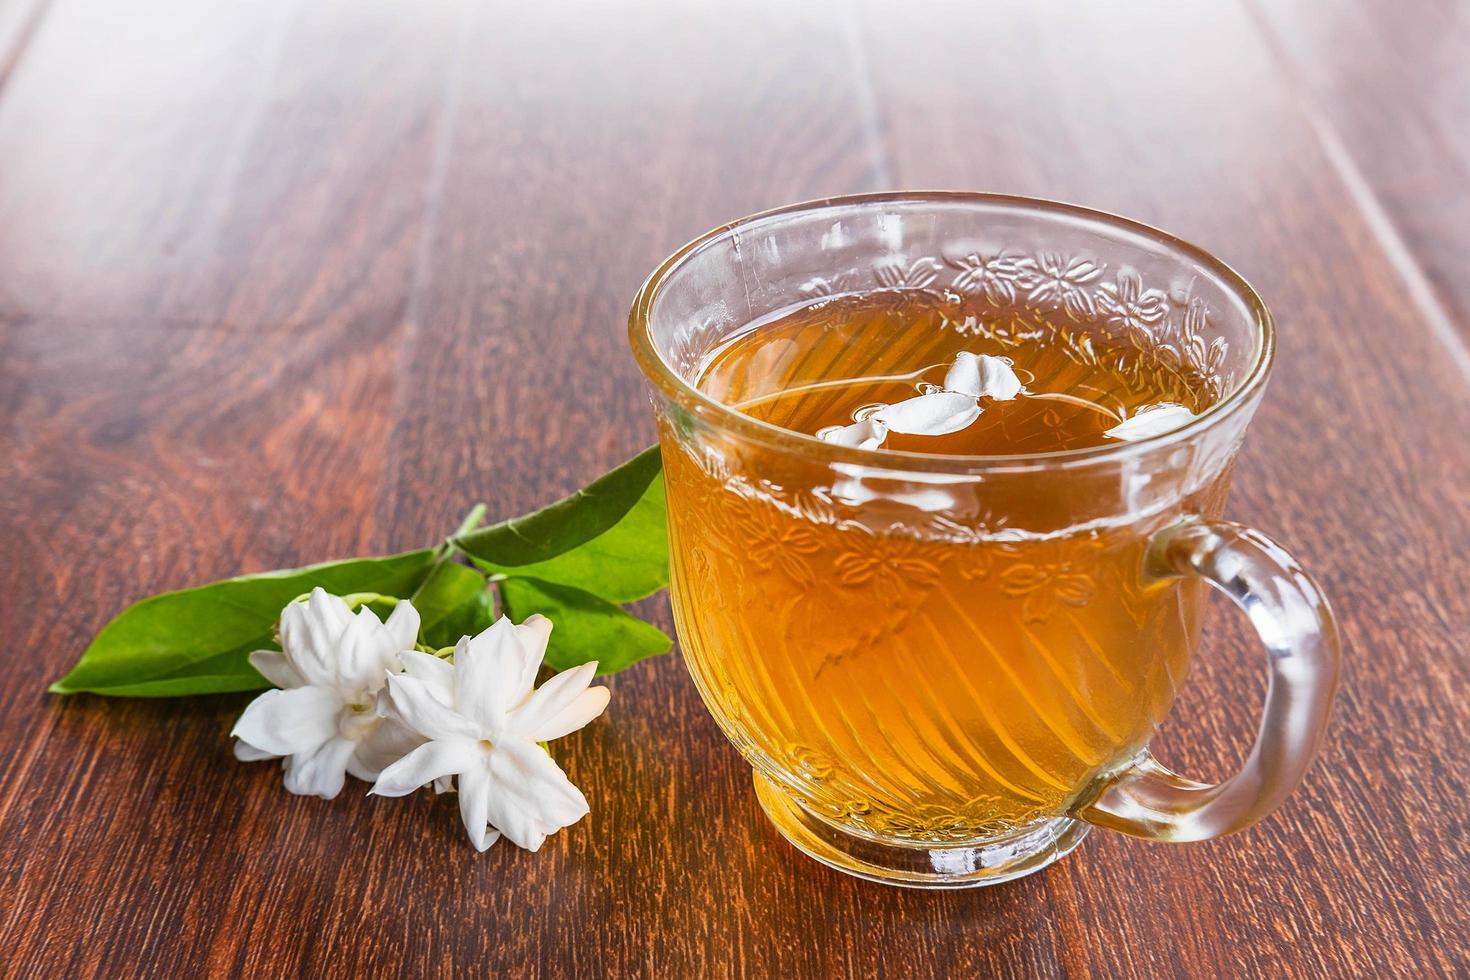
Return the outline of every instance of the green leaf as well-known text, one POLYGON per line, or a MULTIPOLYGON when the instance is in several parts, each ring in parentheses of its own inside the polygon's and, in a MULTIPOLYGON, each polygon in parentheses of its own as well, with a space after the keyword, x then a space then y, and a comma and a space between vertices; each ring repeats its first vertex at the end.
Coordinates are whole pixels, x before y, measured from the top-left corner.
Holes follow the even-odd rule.
MULTIPOLYGON (((567 553, 609 532, 648 496, 650 488, 661 472, 661 460, 656 445, 606 474, 582 490, 539 511, 455 537, 454 544, 471 556, 497 568, 518 568, 544 562, 567 553)), ((639 554, 667 551, 662 531, 656 541, 626 542, 639 554)))
POLYGON ((494 603, 483 574, 463 565, 445 561, 434 569, 411 599, 422 616, 421 634, 424 645, 433 648, 452 646, 464 635, 476 635, 493 623, 494 603))
POLYGON ((528 578, 514 578, 499 582, 504 607, 513 621, 518 623, 537 612, 551 619, 553 626, 545 662, 560 671, 594 660, 598 661, 598 675, 614 673, 650 656, 666 653, 672 648, 672 639, 656 627, 583 590, 528 578))
POLYGON ((530 577, 584 590, 614 603, 630 602, 645 597, 669 585, 669 569, 664 484, 662 473, 656 475, 635 504, 606 532, 561 555, 528 565, 506 565, 471 556, 476 565, 490 573, 516 577, 530 577))
POLYGON ((432 630, 425 634, 424 644, 434 650, 454 647, 462 637, 477 635, 490 627, 496 619, 494 597, 488 589, 482 588, 471 600, 455 610, 432 630))
POLYGON ((470 532, 478 526, 486 510, 485 504, 477 504, 464 519, 449 540, 438 549, 436 565, 411 598, 422 617, 420 632, 423 644, 432 649, 453 647, 462 636, 477 634, 490 626, 494 619, 494 600, 483 573, 458 564, 453 560, 457 550, 452 542, 453 538, 470 532))
POLYGON ((269 686, 248 663, 248 654, 259 649, 278 649, 271 633, 283 607, 292 600, 318 586, 336 595, 364 592, 410 596, 430 572, 437 555, 432 548, 383 558, 353 559, 234 578, 196 588, 162 594, 137 602, 108 624, 94 640, 71 671, 49 688, 54 693, 90 692, 118 696, 169 696, 251 690, 269 686))

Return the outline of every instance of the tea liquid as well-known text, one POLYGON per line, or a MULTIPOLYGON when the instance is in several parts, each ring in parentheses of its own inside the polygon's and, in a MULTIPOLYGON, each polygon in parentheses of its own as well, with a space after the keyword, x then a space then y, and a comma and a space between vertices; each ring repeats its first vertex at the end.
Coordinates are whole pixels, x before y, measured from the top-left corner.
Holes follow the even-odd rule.
MULTIPOLYGON (((932 513, 877 526, 820 480, 764 493, 761 449, 748 447, 723 471, 693 457, 664 432, 676 616, 690 668, 718 721, 753 764, 814 812, 858 832, 918 841, 963 841, 1005 833, 1061 812, 1095 776, 1124 764, 1143 747, 1183 680, 1197 629, 1199 589, 1170 582, 1145 586, 1140 574, 1152 522, 1032 535, 995 523, 974 528, 932 513)), ((1010 402, 983 401, 981 418, 961 432, 935 437, 890 434, 887 449, 946 454, 1031 454, 1104 445, 1105 431, 1144 405, 1174 401, 1200 412, 1210 401, 1209 385, 1174 361, 1121 342, 1112 346, 1082 329, 1038 330, 1033 314, 973 313, 897 291, 819 302, 756 325, 711 356, 698 382, 704 392, 759 419, 805 434, 850 422, 863 407, 910 398, 922 383, 939 384, 958 351, 1009 357, 1028 392, 1010 402)), ((1220 485, 1192 504, 1203 511, 1218 509, 1220 485)))
POLYGON ((1015 401, 984 401, 982 417, 964 430, 943 436, 891 434, 884 448, 935 454, 974 455, 1031 454, 1096 446, 1112 442, 1103 432, 1147 405, 1173 401, 1200 412, 1208 401, 1201 378, 1120 342, 1108 343, 1089 338, 1080 358, 1085 333, 1067 324, 1071 345, 1024 339, 1038 329, 1034 320, 1018 314, 956 317, 954 312, 894 292, 843 298, 803 308, 749 330, 716 353, 699 379, 702 391, 754 417, 797 432, 812 434, 827 426, 849 424, 864 407, 897 402, 921 392, 926 384, 939 385, 960 350, 1009 358, 1026 389, 1015 401))

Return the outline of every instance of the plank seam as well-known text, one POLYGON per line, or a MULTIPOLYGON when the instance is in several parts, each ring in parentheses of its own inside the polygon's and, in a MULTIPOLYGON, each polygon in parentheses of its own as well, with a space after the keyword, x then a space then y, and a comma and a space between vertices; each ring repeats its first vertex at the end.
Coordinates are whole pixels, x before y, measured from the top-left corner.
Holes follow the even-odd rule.
POLYGON ((390 417, 394 435, 390 437, 381 492, 383 504, 390 512, 396 512, 401 482, 397 430, 409 385, 406 377, 422 328, 422 316, 427 294, 433 279, 434 241, 439 225, 453 144, 459 124, 464 72, 474 4, 462 3, 457 33, 450 56, 441 97, 442 119, 437 131, 423 195, 423 224, 417 241, 403 314, 404 335, 399 346, 393 396, 394 402, 390 417))
POLYGON ((1437 339, 1466 381, 1470 383, 1470 350, 1454 319, 1410 247, 1324 111, 1310 93, 1299 66, 1290 55, 1255 0, 1241 0, 1270 54, 1288 83, 1289 90, 1333 170, 1359 211, 1374 238, 1432 335, 1437 339))
POLYGON ((873 169, 873 176, 879 188, 893 188, 892 168, 883 138, 876 89, 862 30, 861 15, 854 1, 848 4, 849 17, 843 18, 847 25, 844 34, 855 82, 859 114, 873 169))

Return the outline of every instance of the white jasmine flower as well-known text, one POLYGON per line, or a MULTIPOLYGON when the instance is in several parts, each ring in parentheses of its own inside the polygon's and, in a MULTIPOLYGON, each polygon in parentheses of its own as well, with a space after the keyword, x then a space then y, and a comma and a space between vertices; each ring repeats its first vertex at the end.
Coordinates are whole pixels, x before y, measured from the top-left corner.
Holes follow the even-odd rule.
POLYGON ((818 438, 830 443, 851 448, 875 449, 882 445, 886 437, 888 429, 882 422, 870 417, 846 426, 832 426, 819 430, 816 434, 818 438))
POLYGON ((1196 417, 1188 408, 1180 404, 1166 402, 1141 408, 1130 418, 1105 431, 1105 436, 1128 441, 1137 441, 1176 429, 1196 417))
POLYGON ((532 690, 553 624, 536 614, 517 627, 504 617, 475 638, 463 637, 455 649, 453 665, 426 654, 404 653, 406 673, 390 676, 383 710, 428 740, 383 771, 370 793, 398 797, 451 775, 456 777, 462 819, 475 847, 483 852, 502 834, 525 849, 537 851, 548 835, 574 823, 590 812, 585 798, 539 744, 578 730, 604 712, 610 695, 605 687, 589 687, 597 664, 590 663, 560 673, 537 690, 532 690))
POLYGON ((374 780, 383 767, 422 741, 400 725, 377 714, 377 697, 388 673, 400 669, 400 655, 414 647, 421 617, 409 601, 400 601, 385 624, 366 606, 354 615, 345 601, 316 587, 305 603, 293 602, 283 610, 280 622, 281 651, 255 651, 249 661, 264 677, 279 688, 259 695, 246 709, 233 729, 236 757, 244 762, 284 757, 285 787, 292 793, 332 799, 341 791, 348 771, 359 778, 374 780))
POLYGON ((893 404, 879 406, 871 415, 848 426, 831 426, 817 431, 817 437, 834 444, 853 448, 876 449, 882 446, 889 431, 898 433, 937 436, 959 431, 972 423, 983 413, 977 401, 984 396, 997 400, 1012 400, 1023 391, 1020 380, 1006 358, 960 351, 947 373, 943 387, 893 404))
POLYGON ((981 411, 974 396, 959 392, 935 391, 883 407, 873 416, 891 431, 906 434, 941 435, 958 431, 968 426, 980 416, 981 411))
POLYGON ((1022 385, 1011 364, 1005 359, 990 355, 960 352, 946 375, 943 387, 948 391, 967 394, 975 398, 988 397, 1003 401, 1013 400, 1022 390, 1022 385))

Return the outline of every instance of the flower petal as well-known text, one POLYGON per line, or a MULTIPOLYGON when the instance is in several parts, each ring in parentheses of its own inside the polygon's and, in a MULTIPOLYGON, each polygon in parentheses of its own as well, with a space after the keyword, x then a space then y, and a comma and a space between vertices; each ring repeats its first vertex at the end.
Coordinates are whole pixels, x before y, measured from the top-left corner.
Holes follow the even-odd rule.
POLYGON ((403 674, 388 675, 388 696, 383 705, 385 715, 401 722, 410 729, 429 739, 444 740, 460 737, 478 739, 481 734, 474 723, 436 697, 434 689, 420 679, 403 674))
POLYGON ((943 388, 950 391, 967 394, 978 399, 982 392, 979 356, 969 352, 959 352, 944 379, 943 388))
POLYGON ((290 756, 286 761, 284 783, 285 788, 293 794, 315 796, 325 799, 332 799, 339 794, 345 782, 347 764, 356 744, 350 739, 337 737, 329 740, 313 751, 290 756))
POLYGON ((462 641, 455 652, 456 706, 460 712, 486 729, 496 731, 503 725, 505 713, 524 699, 531 689, 540 661, 538 651, 529 651, 521 641, 516 628, 507 617, 502 616, 496 623, 466 643, 462 641))
POLYGON ((526 658, 536 665, 531 671, 531 677, 525 682, 531 685, 537 681, 537 670, 541 669, 541 662, 547 654, 547 645, 551 640, 551 621, 539 613, 532 613, 516 627, 516 637, 526 649, 526 658))
POLYGON ((352 614, 345 601, 318 588, 313 590, 306 603, 292 602, 283 609, 280 620, 281 643, 287 657, 309 684, 332 687, 336 682, 337 641, 352 620, 352 614))
POLYGON ((486 798, 488 820, 493 823, 499 832, 518 846, 533 852, 539 850, 548 835, 542 824, 533 817, 527 807, 518 796, 507 792, 504 786, 495 782, 486 798))
POLYGON ((484 852, 501 836, 500 831, 488 828, 492 788, 491 779, 484 762, 478 761, 458 776, 458 790, 461 818, 477 851, 484 852))
POLYGON ((474 741, 461 738, 426 742, 383 769, 369 794, 398 798, 443 778, 483 767, 481 761, 483 753, 474 741))
POLYGON ((280 758, 276 754, 265 751, 254 746, 243 740, 237 739, 234 744, 234 755, 240 761, 249 762, 280 758))
POLYGON ((583 727, 604 711, 611 696, 605 687, 590 688, 597 664, 592 662, 561 672, 549 680, 511 715, 511 726, 516 734, 532 742, 543 742, 564 736, 583 727))
POLYGON ((1010 363, 1002 358, 985 354, 977 355, 970 352, 959 352, 945 379, 944 388, 949 391, 967 394, 975 398, 990 397, 999 400, 1013 400, 1021 390, 1022 386, 1010 363))
POLYGON ((490 754, 490 774, 494 789, 489 800, 489 821, 509 839, 527 850, 538 850, 547 835, 576 822, 589 812, 585 797, 567 778, 560 768, 542 748, 534 743, 511 740, 498 744, 490 754))
POLYGON ((385 768, 399 760, 424 743, 424 738, 394 718, 381 718, 365 735, 357 740, 356 747, 347 765, 348 772, 355 777, 367 781, 374 781, 385 768))
POLYGON ((266 650, 251 652, 248 659, 252 666, 275 687, 287 689, 305 686, 306 681, 284 653, 266 650))
POLYGON ((407 675, 423 681, 442 702, 447 705, 453 704, 455 677, 453 665, 445 659, 419 651, 407 650, 401 653, 400 657, 407 675))
POLYGON ((892 431, 905 434, 941 435, 957 431, 970 425, 982 413, 974 397, 963 393, 944 391, 937 391, 929 394, 921 395, 884 407, 874 416, 892 431))
POLYGON ((337 734, 341 700, 332 690, 315 686, 264 692, 248 705, 231 732, 232 736, 239 738, 262 751, 281 756, 312 752, 337 734))
POLYGON ((329 658, 342 634, 352 622, 353 614, 350 607, 342 597, 326 592, 322 587, 315 587, 306 602, 307 622, 314 646, 329 658))
POLYGON ((1103 435, 1127 441, 1136 441, 1171 431, 1185 424, 1197 416, 1184 406, 1176 403, 1161 403, 1142 408, 1132 417, 1105 431, 1103 435))
POLYGON ((888 428, 884 423, 871 417, 846 426, 833 426, 819 430, 815 435, 822 440, 836 445, 869 450, 879 448, 886 439, 888 428))
POLYGON ((354 696, 374 692, 381 688, 386 674, 401 670, 400 649, 393 634, 382 623, 371 609, 363 606, 339 638, 336 650, 336 671, 340 688, 354 696))
POLYGON ((393 637, 397 651, 412 650, 417 643, 421 617, 410 600, 400 600, 384 624, 388 632, 393 637))
POLYGON ((326 637, 329 641, 347 627, 353 617, 351 609, 345 600, 339 596, 329 593, 323 587, 313 587, 306 604, 314 622, 327 631, 326 637))

